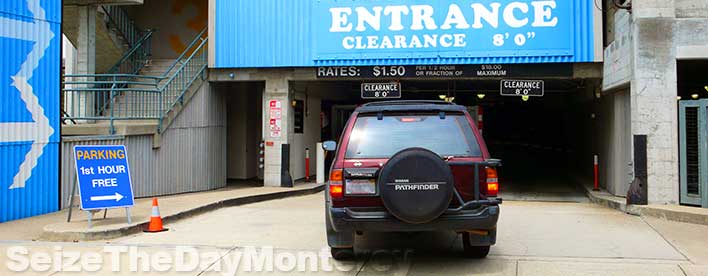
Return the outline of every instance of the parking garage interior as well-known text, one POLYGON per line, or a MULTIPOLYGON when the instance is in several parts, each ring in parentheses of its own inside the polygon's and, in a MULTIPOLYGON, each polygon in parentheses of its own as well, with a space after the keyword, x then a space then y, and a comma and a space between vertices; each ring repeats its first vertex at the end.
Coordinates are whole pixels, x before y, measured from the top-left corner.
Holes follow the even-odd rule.
POLYGON ((679 100, 687 100, 708 99, 708 78, 706 78, 705 70, 708 68, 708 59, 704 59, 700 60, 681 60, 677 61, 677 80, 678 88, 677 95, 679 100))
MULTIPOLYGON (((501 196, 510 200, 587 202, 587 199, 579 183, 591 179, 594 147, 592 130, 596 122, 592 109, 595 102, 595 88, 592 82, 576 79, 545 79, 545 94, 541 97, 500 96, 500 79, 471 79, 467 80, 401 80, 402 93, 400 100, 447 100, 467 107, 474 119, 481 119, 482 132, 492 157, 502 159, 504 165, 500 170, 501 196)), ((294 82, 290 85, 298 96, 318 100, 321 108, 320 141, 338 140, 349 116, 356 107, 372 100, 363 100, 361 96, 361 80, 347 81, 294 82)))

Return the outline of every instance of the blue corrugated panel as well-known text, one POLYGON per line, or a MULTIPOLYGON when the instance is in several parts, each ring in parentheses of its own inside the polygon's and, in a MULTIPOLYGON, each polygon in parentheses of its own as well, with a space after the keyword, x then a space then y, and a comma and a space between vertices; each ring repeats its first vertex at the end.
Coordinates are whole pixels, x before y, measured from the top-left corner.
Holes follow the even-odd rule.
POLYGON ((594 62, 594 35, 593 0, 540 1, 534 0, 499 1, 495 0, 289 0, 216 0, 214 33, 210 34, 215 46, 215 68, 280 67, 344 66, 355 65, 404 65, 584 62, 594 62), (404 5, 407 13, 401 13, 400 31, 387 8, 404 5), (474 7, 492 12, 498 5, 498 16, 479 18, 474 7), (460 13, 448 12, 457 6, 465 22, 451 20, 448 28, 442 27, 450 17, 460 18, 460 13), (368 14, 377 20, 359 21, 360 14, 368 14), (434 22, 412 19, 415 13, 434 22), (396 36, 405 37, 405 42, 397 43, 396 36), (366 43, 370 37, 375 37, 373 43, 366 43))
POLYGON ((60 82, 61 0, 2 0, 0 4, 0 71, 0 222, 58 211, 59 183, 60 97, 59 86, 60 82))
MULTIPOLYGON (((45 20, 54 23, 61 23, 61 12, 62 4, 60 0, 42 0, 38 1, 16 0, 2 0, 0 3, 0 14, 10 14, 26 18, 25 20, 30 21, 37 19, 34 12, 32 12, 33 5, 37 4, 46 12, 45 20)), ((0 17, 4 17, 7 15, 2 15, 0 17)))
POLYGON ((313 38, 310 30, 310 13, 313 1, 305 1, 301 0, 285 1, 261 0, 257 1, 225 0, 217 0, 216 19, 217 67, 264 67, 285 66, 299 64, 303 66, 312 62, 312 51, 310 42, 313 38))

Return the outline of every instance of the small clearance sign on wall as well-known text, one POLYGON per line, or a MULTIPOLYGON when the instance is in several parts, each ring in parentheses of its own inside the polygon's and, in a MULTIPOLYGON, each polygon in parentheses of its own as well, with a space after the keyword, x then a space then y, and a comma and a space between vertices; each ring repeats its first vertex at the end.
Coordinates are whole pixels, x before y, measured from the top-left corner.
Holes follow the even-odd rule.
POLYGON ((545 92, 545 84, 543 80, 501 80, 500 88, 500 92, 502 96, 531 96, 540 97, 544 96, 545 92))
POLYGON ((362 99, 394 99, 401 98, 401 84, 397 82, 390 82, 388 83, 362 83, 361 88, 361 95, 362 99))

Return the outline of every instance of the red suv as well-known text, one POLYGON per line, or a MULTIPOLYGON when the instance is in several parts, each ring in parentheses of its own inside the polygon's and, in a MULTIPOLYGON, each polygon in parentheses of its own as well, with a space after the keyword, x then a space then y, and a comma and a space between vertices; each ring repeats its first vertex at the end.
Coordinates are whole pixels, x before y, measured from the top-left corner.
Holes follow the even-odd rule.
POLYGON ((354 233, 368 232, 453 231, 462 234, 463 248, 467 257, 486 258, 490 248, 496 241, 496 228, 502 199, 497 197, 499 186, 496 168, 501 165, 501 161, 491 159, 476 125, 464 106, 438 101, 386 101, 366 104, 357 108, 350 118, 342 135, 339 147, 332 141, 324 142, 324 148, 328 151, 336 151, 334 161, 331 167, 326 196, 326 219, 327 239, 334 258, 341 259, 354 257, 354 233))

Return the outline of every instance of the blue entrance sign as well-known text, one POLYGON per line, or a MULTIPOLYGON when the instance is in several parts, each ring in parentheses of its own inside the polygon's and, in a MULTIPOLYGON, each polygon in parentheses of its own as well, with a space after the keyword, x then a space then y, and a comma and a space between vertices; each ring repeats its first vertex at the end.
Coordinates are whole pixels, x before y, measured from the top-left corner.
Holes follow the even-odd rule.
POLYGON ((213 67, 223 68, 341 66, 387 66, 418 65, 507 64, 601 62, 602 34, 601 13, 592 0, 410 0, 274 0, 264 1, 242 0, 216 0, 214 37, 215 41, 215 58, 213 67))
POLYGON ((134 206, 134 200, 126 150, 124 145, 112 145, 110 146, 74 146, 74 152, 78 182, 79 191, 81 198, 81 209, 90 210, 129 207, 134 206))
POLYGON ((356 59, 364 56, 370 59, 389 58, 393 56, 400 58, 432 58, 529 56, 573 56, 573 20, 574 10, 572 1, 507 1, 503 4, 497 1, 482 0, 414 1, 333 1, 319 1, 314 13, 320 18, 325 19, 323 24, 315 25, 317 50, 320 59, 356 59))

